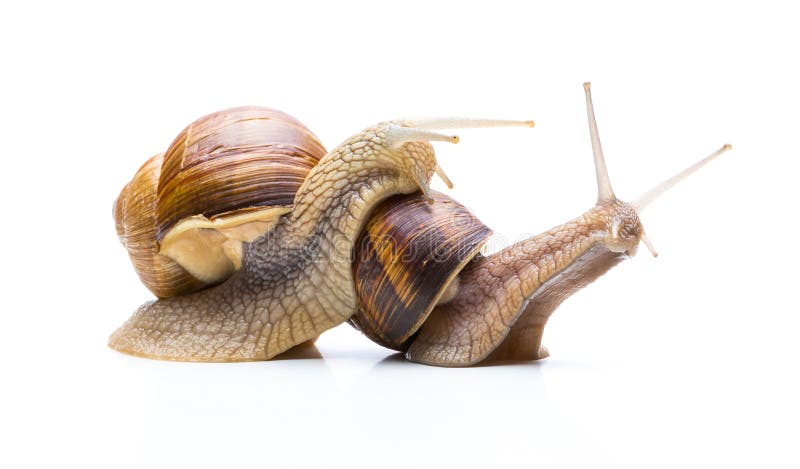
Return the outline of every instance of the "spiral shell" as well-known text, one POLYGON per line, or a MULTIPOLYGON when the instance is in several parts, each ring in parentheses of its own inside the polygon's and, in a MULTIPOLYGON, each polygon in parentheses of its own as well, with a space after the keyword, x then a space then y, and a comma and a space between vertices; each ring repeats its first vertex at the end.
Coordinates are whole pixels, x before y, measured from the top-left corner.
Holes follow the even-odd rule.
POLYGON ((281 215, 290 211, 295 194, 308 173, 325 153, 325 149, 314 135, 296 119, 280 111, 261 107, 240 107, 214 113, 199 119, 182 131, 163 155, 157 155, 148 160, 124 188, 114 204, 114 217, 119 238, 128 251, 133 264, 143 283, 158 297, 169 297, 187 293, 224 280, 240 266, 242 242, 249 241, 269 230, 281 215))
POLYGON ((458 287, 457 276, 459 271, 473 259, 491 235, 491 231, 463 206, 448 196, 432 190, 433 204, 429 204, 423 195, 419 193, 387 199, 373 213, 357 245, 354 264, 354 274, 360 310, 350 319, 352 324, 375 342, 394 350, 406 350, 409 341, 437 304, 445 303, 453 297, 458 287))

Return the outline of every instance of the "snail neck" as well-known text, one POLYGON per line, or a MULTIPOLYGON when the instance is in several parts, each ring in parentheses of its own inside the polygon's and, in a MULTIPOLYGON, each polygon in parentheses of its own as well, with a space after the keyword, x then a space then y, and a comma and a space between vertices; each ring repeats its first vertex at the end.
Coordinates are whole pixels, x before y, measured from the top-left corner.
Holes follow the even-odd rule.
POLYGON ((608 217, 604 209, 595 207, 579 217, 536 236, 519 242, 485 258, 486 263, 507 266, 502 276, 507 280, 513 277, 517 279, 515 287, 520 289, 523 296, 529 297, 544 283, 574 263, 596 246, 601 245, 605 238, 608 227, 608 217))
POLYGON ((289 232, 299 238, 318 236, 337 236, 339 241, 346 240, 354 242, 372 209, 385 198, 400 192, 413 192, 417 187, 405 187, 400 182, 397 172, 375 161, 346 162, 340 157, 325 158, 309 174, 297 195, 292 212, 287 215, 286 224, 289 232))
MULTIPOLYGON (((541 257, 525 258, 518 260, 531 265, 521 271, 519 278, 523 301, 519 303, 511 302, 501 316, 510 320, 505 335, 488 357, 487 361, 522 360, 534 360, 548 357, 548 352, 542 345, 542 336, 548 319, 561 303, 574 293, 590 284, 626 258, 626 253, 610 251, 604 243, 606 226, 605 215, 594 208, 579 218, 552 230, 551 236, 544 236, 533 242, 537 245, 532 251, 537 251, 541 257)), ((504 291, 502 295, 509 297, 509 291, 504 291)))
POLYGON ((603 244, 608 229, 609 213, 605 207, 597 206, 577 218, 534 237, 521 241, 490 256, 478 258, 460 273, 460 288, 453 301, 436 307, 407 353, 412 360, 433 364, 451 363, 469 365, 491 358, 504 359, 523 359, 542 358, 541 334, 548 317, 563 300, 598 277, 625 258, 624 254, 609 251, 603 244), (460 341, 463 336, 473 337, 471 341, 460 341))
MULTIPOLYGON (((276 259, 295 257, 292 253, 300 252, 304 258, 282 263, 284 270, 298 264, 314 263, 316 269, 322 269, 334 264, 340 271, 350 271, 353 247, 371 212, 381 201, 395 194, 414 192, 418 188, 403 181, 398 172, 375 158, 354 157, 348 151, 349 146, 344 145, 325 156, 312 170, 297 193, 292 211, 283 217, 275 229, 253 242, 245 252, 245 264, 248 253, 259 258, 250 264, 265 265, 276 259)), ((349 273, 342 281, 351 278, 349 273)))
POLYGON ((414 192, 418 188, 402 177, 399 172, 378 158, 356 157, 347 152, 349 145, 344 145, 324 157, 309 174, 298 192, 293 210, 281 219, 277 226, 244 248, 242 269, 235 274, 245 282, 258 283, 258 289, 291 290, 307 296, 304 307, 325 312, 332 320, 332 324, 346 320, 355 312, 357 305, 352 267, 354 246, 372 210, 383 200, 393 195, 414 192))

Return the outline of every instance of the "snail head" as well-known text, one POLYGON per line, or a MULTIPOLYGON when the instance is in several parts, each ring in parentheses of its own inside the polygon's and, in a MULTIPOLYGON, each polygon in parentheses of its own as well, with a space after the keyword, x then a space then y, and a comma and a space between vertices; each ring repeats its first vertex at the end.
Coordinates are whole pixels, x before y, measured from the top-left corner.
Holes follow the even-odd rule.
POLYGON ((658 255, 645 233, 639 215, 648 205, 669 189, 723 153, 731 149, 731 145, 727 144, 703 159, 654 187, 630 204, 617 199, 612 188, 600 142, 594 111, 590 87, 590 83, 586 82, 584 86, 591 139, 596 173, 598 196, 596 205, 590 213, 601 217, 604 221, 603 225, 607 228, 603 238, 603 244, 610 250, 614 252, 623 252, 630 256, 635 255, 640 242, 644 244, 655 258, 658 255))
POLYGON ((494 120, 485 119, 447 118, 432 118, 395 121, 380 126, 377 132, 385 141, 383 147, 384 155, 394 160, 396 166, 418 186, 429 203, 434 203, 430 191, 430 181, 434 174, 438 175, 449 189, 454 186, 436 159, 434 150, 430 142, 439 141, 454 143, 459 143, 459 136, 439 133, 435 130, 458 128, 495 127, 517 126, 533 127, 533 121, 494 120))

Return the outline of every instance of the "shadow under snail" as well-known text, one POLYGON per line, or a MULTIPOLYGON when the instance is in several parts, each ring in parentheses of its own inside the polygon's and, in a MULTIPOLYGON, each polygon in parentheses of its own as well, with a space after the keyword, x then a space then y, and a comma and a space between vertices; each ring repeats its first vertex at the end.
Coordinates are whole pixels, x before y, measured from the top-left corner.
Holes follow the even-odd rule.
POLYGON ((410 361, 441 366, 464 366, 508 360, 536 360, 549 355, 541 343, 546 321, 561 302, 637 251, 640 241, 656 256, 637 214, 669 188, 728 149, 727 145, 628 204, 616 198, 607 176, 588 83, 585 92, 598 189, 596 206, 569 222, 485 257, 480 250, 492 232, 458 202, 428 188, 434 173, 452 186, 436 161, 430 141, 458 142, 458 137, 434 132, 440 129, 515 125, 532 126, 533 122, 456 119, 405 120, 380 123, 357 134, 328 153, 313 134, 298 121, 282 112, 258 107, 237 108, 205 116, 187 127, 163 154, 148 159, 122 191, 113 208, 117 231, 143 283, 159 298, 141 306, 110 338, 110 347, 131 355, 170 360, 218 362, 270 359, 291 348, 314 340, 323 332, 347 320, 378 344, 403 352, 410 361))

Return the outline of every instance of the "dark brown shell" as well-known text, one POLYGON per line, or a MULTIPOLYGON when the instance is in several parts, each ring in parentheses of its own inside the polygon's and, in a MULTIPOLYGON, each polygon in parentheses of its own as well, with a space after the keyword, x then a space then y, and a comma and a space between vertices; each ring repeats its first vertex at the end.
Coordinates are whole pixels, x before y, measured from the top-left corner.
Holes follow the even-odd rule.
POLYGON ((435 306, 446 294, 448 287, 460 271, 479 251, 491 235, 491 231, 463 206, 443 193, 431 192, 435 203, 429 204, 421 193, 397 196, 386 200, 375 210, 358 242, 354 262, 354 275, 360 310, 351 318, 351 323, 375 342, 396 350, 404 350, 409 339, 423 323, 435 306))

